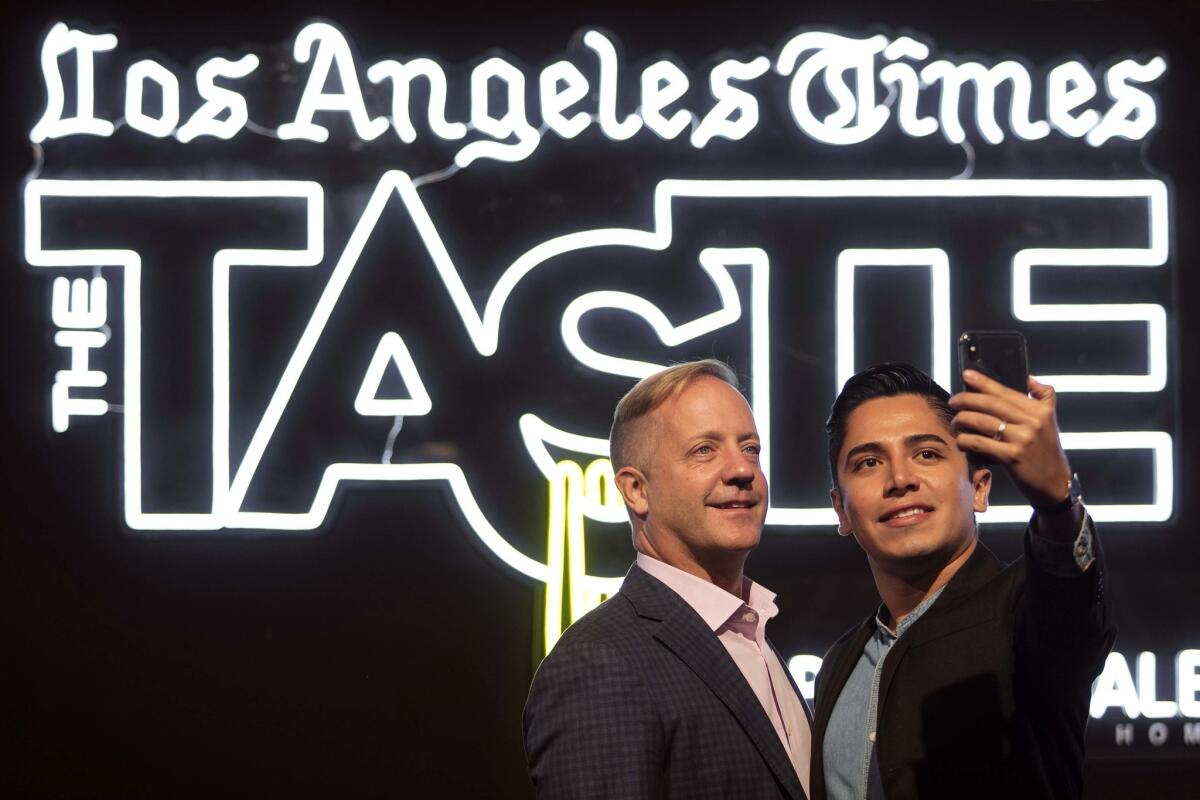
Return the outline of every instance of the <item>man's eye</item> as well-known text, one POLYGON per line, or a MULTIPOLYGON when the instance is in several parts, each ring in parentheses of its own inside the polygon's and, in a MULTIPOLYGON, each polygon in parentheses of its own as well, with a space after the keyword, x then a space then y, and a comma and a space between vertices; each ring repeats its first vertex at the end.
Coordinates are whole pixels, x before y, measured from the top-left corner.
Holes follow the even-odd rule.
POLYGON ((933 460, 940 459, 941 455, 938 451, 931 449, 926 449, 918 452, 918 458, 925 460, 933 460))
POLYGON ((758 456, 761 452, 761 446, 756 444, 752 444, 744 446, 744 452, 758 456))
POLYGON ((701 445, 695 449, 694 453, 698 455, 706 455, 714 451, 710 445, 701 445))
POLYGON ((855 470, 872 467, 879 463, 878 459, 870 456, 859 461, 855 465, 855 470))

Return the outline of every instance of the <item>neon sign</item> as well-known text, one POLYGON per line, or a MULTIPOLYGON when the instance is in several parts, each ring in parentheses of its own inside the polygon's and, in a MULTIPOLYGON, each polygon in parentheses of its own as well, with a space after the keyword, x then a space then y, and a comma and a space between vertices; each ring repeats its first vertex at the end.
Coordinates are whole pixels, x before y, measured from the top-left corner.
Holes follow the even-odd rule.
MULTIPOLYGON (((974 133, 984 144, 999 145, 1008 135, 1030 142, 1054 133, 1098 147, 1114 139, 1142 140, 1157 124, 1157 101, 1145 88, 1164 76, 1167 62, 1161 57, 1122 60, 1102 71, 1106 107, 1094 108, 1100 91, 1090 68, 1076 59, 1057 64, 1039 79, 1045 86, 1045 119, 1032 119, 1031 100, 1036 77, 1026 65, 1010 60, 993 64, 932 58, 930 46, 906 35, 891 39, 881 34, 859 39, 822 31, 801 32, 783 43, 776 58, 727 59, 716 64, 707 76, 711 103, 702 111, 686 107, 692 80, 675 62, 660 59, 641 70, 636 112, 622 114, 617 110, 623 69, 614 40, 598 30, 584 31, 578 51, 545 67, 535 78, 502 57, 487 58, 469 72, 469 118, 449 121, 446 101, 451 92, 445 67, 430 58, 378 61, 359 73, 348 36, 328 22, 311 22, 297 33, 291 53, 295 64, 311 66, 293 117, 275 127, 279 139, 327 142, 331 132, 316 116, 345 115, 358 139, 367 143, 391 132, 398 142, 411 145, 421 135, 413 121, 412 87, 419 78, 429 89, 424 124, 432 136, 450 142, 481 135, 455 152, 454 162, 462 168, 481 158, 513 162, 531 157, 546 130, 571 140, 595 123, 606 138, 624 142, 646 131, 666 141, 686 137, 694 149, 705 148, 715 137, 740 142, 760 124, 760 98, 769 80, 786 81, 789 114, 798 132, 815 141, 836 146, 857 145, 880 134, 891 121, 906 136, 920 138, 940 132, 947 142, 958 145, 969 138, 959 113, 964 87, 972 87, 974 133), (388 109, 370 108, 362 89, 366 84, 391 85, 388 109), (997 95, 1004 86, 1010 98, 1003 124, 996 113, 997 95), (537 115, 526 107, 527 86, 537 86, 537 115), (937 113, 921 116, 924 99, 937 96, 937 113), (329 79, 336 78, 341 89, 328 91, 329 79)), ((260 65, 255 53, 235 59, 213 58, 198 66, 193 80, 203 104, 183 119, 180 77, 155 59, 140 59, 126 68, 123 122, 140 135, 189 142, 201 137, 232 138, 245 129, 250 115, 246 96, 229 85, 250 78, 260 65), (145 111, 148 87, 158 98, 157 113, 145 111)), ((115 121, 96 116, 95 62, 118 49, 117 35, 89 33, 57 22, 41 45, 41 68, 47 94, 45 112, 29 134, 33 143, 80 135, 111 137, 115 121), (73 103, 68 103, 61 61, 69 55, 75 60, 73 103)))
MULTIPOLYGON (((674 359, 709 353, 717 336, 737 340, 773 486, 769 531, 801 531, 835 524, 823 494, 789 485, 796 463, 779 432, 798 390, 779 369, 777 353, 794 323, 785 310, 813 300, 790 249, 772 246, 757 222, 733 228, 735 241, 698 239, 694 218, 716 208, 724 218, 771 208, 790 221, 840 208, 894 221, 891 240, 855 231, 822 245, 830 255, 803 267, 828 278, 831 291, 814 302, 831 309, 829 324, 812 339, 836 372, 820 389, 831 396, 856 367, 863 327, 858 310, 866 273, 911 269, 929 283, 927 368, 945 385, 951 378, 953 290, 970 276, 956 247, 948 212, 985 217, 1045 213, 1104 217, 1106 234, 1026 235, 1024 222, 1003 232, 1000 276, 1009 326, 1123 324, 1137 356, 1135 369, 1068 370, 1041 376, 1067 395, 1163 396, 1170 381, 1166 297, 1120 302, 1041 297, 1040 281, 1059 272, 1086 276, 1130 268, 1159 275, 1169 266, 1169 190, 1161 180, 1016 178, 699 179, 663 177, 653 188, 645 222, 625 227, 589 227, 530 241, 499 265, 464 263, 422 192, 425 179, 391 169, 352 202, 315 180, 33 177, 24 190, 24 258, 34 268, 56 270, 50 315, 70 367, 56 372, 50 388, 51 426, 62 434, 80 417, 104 416, 121 397, 125 524, 138 531, 309 531, 324 525, 342 483, 437 482, 445 485, 478 541, 511 569, 547 587, 540 636, 548 647, 569 623, 617 589, 621 578, 588 555, 592 527, 621 526, 625 518, 607 461, 606 419, 573 415, 549 387, 501 423, 526 451, 517 460, 546 486, 546 526, 531 544, 514 535, 503 504, 528 506, 530 496, 494 499, 468 458, 413 456, 393 464, 393 441, 436 417, 451 399, 438 374, 451 366, 421 347, 433 333, 403 324, 372 334, 370 355, 348 386, 323 387, 349 414, 393 424, 383 459, 364 452, 325 460, 309 495, 291 508, 263 503, 254 492, 272 455, 289 438, 284 421, 312 392, 303 385, 354 302, 350 287, 373 269, 375 243, 398 227, 413 231, 399 269, 428 275, 435 288, 418 302, 446 304, 444 335, 463 336, 477 365, 499 358, 520 321, 519 298, 550 274, 568 293, 560 307, 546 308, 569 368, 625 387, 674 359), (130 242, 64 237, 66 207, 74 224, 117 203, 228 204, 263 203, 286 210, 291 245, 219 247, 206 267, 212 365, 197 365, 211 374, 211 493, 200 510, 161 510, 148 504, 144 395, 156 377, 143 369, 146 253, 130 242), (320 288, 259 410, 235 412, 233 386, 235 275, 264 266, 320 275, 320 288), (684 314, 654 294, 618 280, 616 262, 636 262, 635 279, 654 273, 699 275, 705 309, 684 314), (108 285, 119 278, 121 382, 94 365, 110 342, 108 285), (596 333, 615 322, 643 334, 643 352, 615 346, 596 333), (327 231, 332 203, 354 221, 344 238, 327 231), (398 376, 406 392, 395 398, 383 387, 388 375, 398 376), (242 453, 230 447, 236 429, 247 431, 242 453), (470 277, 492 274, 482 293, 470 277)), ((1141 140, 1158 124, 1155 100, 1144 88, 1165 73, 1163 58, 1117 61, 1100 76, 1109 101, 1099 109, 1094 74, 1078 60, 1060 63, 1045 74, 1045 120, 1032 112, 1033 73, 1023 64, 933 60, 928 46, 910 37, 857 39, 818 31, 788 38, 774 58, 725 59, 709 72, 710 107, 701 113, 685 107, 695 96, 688 74, 668 60, 644 68, 637 111, 621 111, 622 62, 611 36, 586 30, 572 59, 554 61, 535 78, 502 57, 489 57, 469 71, 467 117, 452 120, 453 74, 433 59, 382 60, 361 71, 346 35, 329 23, 310 23, 297 33, 291 57, 309 70, 293 115, 273 128, 279 140, 321 143, 350 132, 364 142, 391 135, 403 146, 426 136, 462 143, 452 157, 457 170, 483 160, 516 162, 533 157, 548 130, 569 141, 594 133, 618 142, 650 133, 665 141, 687 136, 697 151, 717 139, 740 141, 759 127, 762 83, 786 80, 787 111, 797 131, 822 146, 850 147, 895 128, 904 137, 942 136, 957 145, 972 137, 958 116, 963 87, 973 86, 975 135, 988 145, 1060 135, 1098 148, 1116 139, 1141 140), (389 109, 373 108, 359 73, 373 86, 390 86, 389 109), (423 119, 413 120, 414 84, 419 78, 429 102, 423 119), (994 111, 1002 84, 1010 101, 1003 123, 994 111), (536 85, 538 119, 527 102, 536 85)), ((258 55, 208 59, 195 70, 199 107, 186 108, 178 74, 152 59, 137 59, 125 69, 124 131, 97 111, 96 62, 117 53, 118 37, 58 25, 52 26, 41 48, 47 104, 29 139, 45 147, 71 147, 75 137, 228 141, 240 136, 256 113, 252 95, 236 88, 258 74, 258 55), (64 84, 64 61, 75 59, 74 87, 64 84)), ((1146 453, 1152 479, 1144 498, 1089 496, 1097 520, 1154 522, 1169 519, 1175 504, 1173 433, 1115 420, 1062 435, 1067 450, 1146 453)), ((986 524, 1024 521, 1027 507, 1001 502, 980 517, 986 524)))

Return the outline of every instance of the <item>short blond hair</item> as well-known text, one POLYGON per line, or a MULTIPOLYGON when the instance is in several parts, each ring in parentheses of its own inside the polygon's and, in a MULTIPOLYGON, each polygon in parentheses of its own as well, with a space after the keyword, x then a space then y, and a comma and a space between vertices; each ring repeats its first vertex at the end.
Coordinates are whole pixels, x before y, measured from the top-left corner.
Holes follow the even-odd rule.
POLYGON ((629 465, 645 470, 651 448, 648 434, 637 423, 669 399, 677 395, 698 378, 706 376, 715 377, 738 390, 739 386, 737 375, 725 363, 716 359, 704 359, 674 365, 641 380, 617 403, 610 435, 610 457, 614 473, 629 465))

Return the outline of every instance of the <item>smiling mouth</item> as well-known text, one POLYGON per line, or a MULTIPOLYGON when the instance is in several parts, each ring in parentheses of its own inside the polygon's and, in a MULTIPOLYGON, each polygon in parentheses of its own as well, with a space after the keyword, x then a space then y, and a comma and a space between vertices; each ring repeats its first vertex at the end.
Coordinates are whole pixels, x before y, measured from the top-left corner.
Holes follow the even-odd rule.
POLYGON ((890 513, 881 517, 880 521, 885 523, 891 522, 916 521, 923 518, 932 513, 932 509, 925 506, 909 506, 890 513))
POLYGON ((757 505, 757 501, 730 501, 723 503, 711 504, 711 507, 723 510, 728 510, 749 509, 753 508, 757 505))

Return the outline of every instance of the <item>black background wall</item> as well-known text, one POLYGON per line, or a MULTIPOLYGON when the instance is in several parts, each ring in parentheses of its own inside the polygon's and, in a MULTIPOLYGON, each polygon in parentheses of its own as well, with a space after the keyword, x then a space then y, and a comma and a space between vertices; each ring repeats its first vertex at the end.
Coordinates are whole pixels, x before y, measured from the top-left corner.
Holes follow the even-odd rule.
MULTIPOLYGON (((1173 653, 1200 644, 1195 617, 1200 548, 1188 522, 1198 510, 1192 457, 1198 446, 1197 275, 1196 56, 1189 5, 1084 3, 797 5, 791 8, 709 3, 678 8, 611 5, 477 8, 446 3, 380 8, 309 3, 253 8, 223 1, 211 4, 52 3, 29 7, 5 21, 6 83, 2 340, 8 432, 0 534, 0 728, 5 735, 0 783, 8 796, 169 796, 280 795, 509 797, 529 794, 520 739, 520 710, 540 652, 541 587, 505 566, 478 544, 448 492, 438 483, 343 490, 322 527, 303 534, 210 532, 163 535, 130 531, 123 522, 119 415, 76 421, 65 435, 50 429, 49 387, 65 356, 52 343, 49 276, 28 268, 21 253, 21 181, 40 167, 27 135, 45 104, 37 56, 44 30, 58 18, 120 33, 122 50, 166 54, 174 65, 194 65, 213 49, 258 43, 287 52, 297 28, 314 16, 334 20, 350 36, 364 64, 398 54, 431 53, 447 65, 468 65, 497 47, 533 70, 559 57, 577 30, 596 24, 615 34, 634 68, 670 52, 700 83, 716 53, 759 48, 769 54, 796 29, 916 31, 943 53, 1019 56, 1037 69, 1074 55, 1093 65, 1127 54, 1162 53, 1170 67, 1156 88, 1162 120, 1146 144, 1094 150, 1076 142, 977 147, 976 177, 1162 177, 1172 191, 1171 314, 1169 389, 1152 403, 1117 395, 1064 407, 1064 424, 1118 417, 1132 429, 1160 427, 1176 435, 1175 514, 1169 522, 1105 526, 1122 654, 1159 653, 1160 696, 1171 696, 1173 653)), ((761 137, 698 154, 684 143, 608 142, 591 130, 572 142, 549 141, 521 164, 487 163, 426 189, 423 197, 463 263, 502 264, 548 236, 589 227, 647 224, 652 186, 663 178, 951 177, 963 169, 964 153, 937 137, 918 145, 895 136, 836 150, 787 134, 778 104, 761 137)), ((512 428, 518 408, 582 408, 593 422, 630 383, 564 368, 552 326, 517 332, 490 362, 464 352, 461 332, 409 346, 445 369, 426 380, 448 411, 397 440, 397 456, 419 452, 420 439, 459 426, 463 460, 501 490, 479 489, 488 509, 512 495, 531 500, 506 506, 506 525, 537 533, 520 545, 533 554, 545 529, 545 482, 508 473, 529 463, 512 428)), ((46 146, 43 176, 303 178, 322 181, 328 194, 327 271, 380 172, 393 167, 422 175, 446 165, 453 150, 379 143, 356 149, 336 135, 328 147, 242 136, 237 145, 186 147, 118 132, 112 141, 46 146)), ((820 653, 876 601, 860 551, 828 529, 798 533, 770 529, 747 570, 782 596, 772 637, 785 653, 820 653)), ((387 281, 357 288, 363 314, 349 314, 345 348, 326 355, 303 415, 289 421, 262 502, 281 503, 311 494, 314 469, 349 452, 381 450, 391 420, 355 428, 321 388, 360 380, 338 362, 367 359, 376 337, 354 344, 355 323, 370 333, 387 321, 387 281)), ((1200 746, 1186 747, 1176 720, 1166 746, 1151 746, 1141 719, 1134 746, 1114 746, 1115 713, 1091 724, 1088 797, 1195 797, 1200 779, 1200 746)), ((277 368, 322 283, 251 286, 235 366, 247 389, 234 402, 260 408, 277 368)), ((803 386, 832 386, 831 347, 798 341, 776 349, 772 370, 795 377, 787 417, 811 421, 832 394, 803 386)), ((180 445, 157 487, 166 503, 210 469, 203 452, 185 447, 199 428, 187 385, 156 397, 180 445)), ((790 491, 821 499, 820 428, 773 443, 791 470, 790 491)), ((956 297, 955 330, 981 321, 1003 326, 1006 301, 978 309, 989 288, 981 283, 956 297)), ((187 272, 159 316, 203 319, 204 275, 187 272)), ((1089 461, 1095 480, 1110 488, 1146 483, 1144 463, 1089 461)), ((528 320, 567 291, 549 279, 514 300, 516 316, 528 320)), ((616 525, 594 562, 614 575, 633 557, 616 525)), ((1020 553, 1019 527, 985 526, 983 541, 1006 558, 1020 553)), ((876 330, 866 357, 882 354, 915 323, 901 315, 876 330)), ((411 244, 400 225, 371 254, 381 260, 411 244)), ((714 227, 714 244, 742 245, 737 219, 714 227)), ((704 346, 745 366, 748 357, 734 344, 718 341, 704 346)), ((162 367, 185 382, 189 356, 170 356, 162 367)), ((402 296, 422 298, 429 287, 405 273, 402 296)), ((167 346, 202 352, 202 336, 189 334, 167 346)), ((795 233, 775 243, 793 254, 809 246, 795 233)), ((432 293, 427 303, 432 325, 448 311, 432 293)), ((114 382, 121 363, 106 364, 114 382)))

